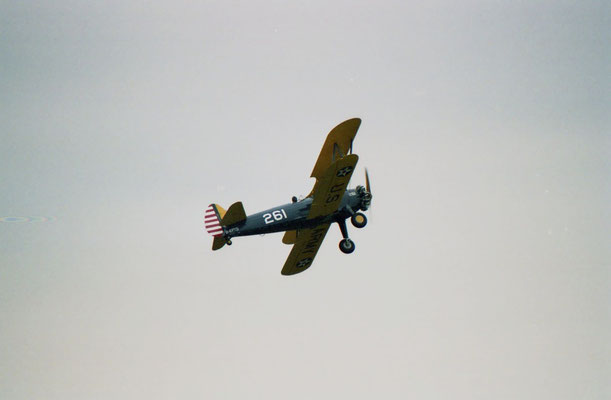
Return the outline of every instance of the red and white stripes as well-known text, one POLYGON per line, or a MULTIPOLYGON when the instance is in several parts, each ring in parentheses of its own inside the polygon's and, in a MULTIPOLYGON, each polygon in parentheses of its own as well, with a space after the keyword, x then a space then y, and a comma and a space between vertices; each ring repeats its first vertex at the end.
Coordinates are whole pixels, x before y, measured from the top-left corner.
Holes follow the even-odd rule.
POLYGON ((207 232, 213 236, 222 236, 223 232, 220 222, 220 220, 215 209, 212 204, 206 209, 205 214, 204 221, 207 232))

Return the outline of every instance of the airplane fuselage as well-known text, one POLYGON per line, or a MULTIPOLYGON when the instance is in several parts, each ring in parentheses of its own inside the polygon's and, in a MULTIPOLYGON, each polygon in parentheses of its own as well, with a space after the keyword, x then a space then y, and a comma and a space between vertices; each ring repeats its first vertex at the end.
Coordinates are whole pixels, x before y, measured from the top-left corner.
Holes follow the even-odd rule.
POLYGON ((309 197, 299 201, 278 206, 247 216, 246 220, 239 223, 224 228, 226 235, 230 237, 244 236, 271 233, 315 227, 322 224, 342 221, 348 218, 356 212, 362 209, 362 200, 357 191, 353 189, 348 189, 344 194, 340 205, 337 211, 329 215, 323 217, 311 219, 307 219, 312 203, 313 199, 309 197))

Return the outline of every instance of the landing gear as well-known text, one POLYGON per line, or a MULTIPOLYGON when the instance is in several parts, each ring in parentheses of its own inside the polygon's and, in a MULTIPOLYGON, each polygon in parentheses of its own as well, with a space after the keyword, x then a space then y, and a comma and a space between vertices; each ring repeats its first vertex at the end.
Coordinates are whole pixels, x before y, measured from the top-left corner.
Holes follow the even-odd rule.
POLYGON ((356 227, 357 228, 361 228, 365 227, 367 223, 367 219, 365 215, 359 212, 352 215, 351 220, 352 225, 356 227))
POLYGON ((232 244, 232 243, 231 239, 227 239, 226 244, 227 242, 227 245, 231 246, 232 244))
POLYGON ((340 241, 339 246, 340 250, 345 254, 349 254, 353 252, 355 248, 355 245, 353 241, 349 239, 347 231, 346 223, 345 219, 341 219, 343 220, 337 221, 337 222, 340 228, 342 235, 344 239, 340 241))
POLYGON ((353 241, 348 238, 347 238, 340 241, 339 246, 340 249, 343 253, 348 254, 352 253, 355 249, 355 245, 353 241))

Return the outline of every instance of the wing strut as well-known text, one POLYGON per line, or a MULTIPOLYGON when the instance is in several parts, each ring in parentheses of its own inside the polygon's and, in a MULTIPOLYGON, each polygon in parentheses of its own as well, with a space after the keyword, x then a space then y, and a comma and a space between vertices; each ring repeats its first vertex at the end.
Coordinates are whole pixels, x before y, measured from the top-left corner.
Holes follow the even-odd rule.
POLYGON ((336 142, 334 145, 332 157, 332 161, 334 162, 344 157, 345 156, 336 142))

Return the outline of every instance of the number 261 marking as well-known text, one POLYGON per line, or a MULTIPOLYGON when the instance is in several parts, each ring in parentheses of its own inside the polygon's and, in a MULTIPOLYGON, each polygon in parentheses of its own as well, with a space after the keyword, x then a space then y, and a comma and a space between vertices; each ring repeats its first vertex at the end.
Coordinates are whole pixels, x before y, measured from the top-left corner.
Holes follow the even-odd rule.
POLYGON ((288 217, 284 209, 279 209, 281 210, 276 210, 271 213, 267 213, 263 215, 264 220, 266 224, 269 224, 274 222, 275 221, 279 221, 288 217))

